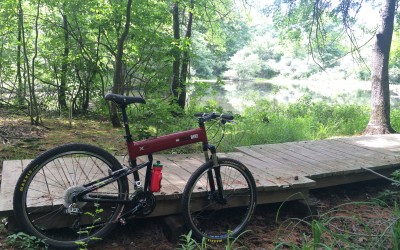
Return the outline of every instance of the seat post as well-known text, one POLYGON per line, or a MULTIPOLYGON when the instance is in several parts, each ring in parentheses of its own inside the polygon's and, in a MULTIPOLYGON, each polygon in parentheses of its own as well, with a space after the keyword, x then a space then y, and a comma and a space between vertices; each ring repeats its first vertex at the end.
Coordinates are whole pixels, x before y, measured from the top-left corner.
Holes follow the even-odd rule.
POLYGON ((130 132, 129 123, 126 111, 126 105, 120 105, 122 116, 122 118, 124 125, 126 135, 125 138, 128 143, 133 141, 132 136, 130 132))

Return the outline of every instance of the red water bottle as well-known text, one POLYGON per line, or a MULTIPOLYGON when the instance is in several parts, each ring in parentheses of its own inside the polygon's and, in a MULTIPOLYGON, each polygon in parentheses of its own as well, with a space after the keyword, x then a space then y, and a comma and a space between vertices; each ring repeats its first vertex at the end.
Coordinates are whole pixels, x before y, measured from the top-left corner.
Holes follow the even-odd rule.
POLYGON ((154 163, 152 167, 152 172, 150 186, 150 191, 153 192, 160 192, 162 176, 162 171, 163 165, 159 162, 161 161, 157 161, 155 165, 154 163))

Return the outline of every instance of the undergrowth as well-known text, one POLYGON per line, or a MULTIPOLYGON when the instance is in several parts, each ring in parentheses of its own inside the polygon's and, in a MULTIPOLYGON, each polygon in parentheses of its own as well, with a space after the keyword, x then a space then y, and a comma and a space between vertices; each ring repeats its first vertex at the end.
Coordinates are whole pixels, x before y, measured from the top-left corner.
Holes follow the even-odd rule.
MULTIPOLYGON (((325 211, 319 209, 318 212, 303 218, 289 218, 280 223, 278 221, 284 202, 277 211, 276 222, 280 226, 276 234, 275 250, 286 249, 294 250, 337 249, 368 249, 385 250, 387 249, 400 250, 400 208, 397 202, 399 198, 396 188, 391 187, 382 192, 378 196, 362 202, 357 201, 344 203, 333 207, 325 211)), ((395 179, 399 177, 397 170, 393 175, 393 180, 394 186, 398 186, 395 179)))
POLYGON ((10 235, 7 238, 7 245, 15 247, 19 249, 30 250, 46 250, 49 248, 48 247, 44 240, 38 238, 34 236, 32 236, 22 232, 18 232, 10 235))
POLYGON ((383 213, 383 209, 380 205, 373 202, 350 202, 335 207, 324 213, 315 216, 302 219, 294 218, 289 219, 280 225, 280 229, 276 236, 277 240, 275 249, 291 249, 295 250, 299 249, 377 249, 400 249, 399 241, 400 237, 400 211, 397 205, 393 208, 392 213, 389 217, 384 213, 380 219, 373 216, 369 216, 369 213, 383 213), (295 228, 305 226, 308 230, 301 233, 295 228), (297 238, 297 242, 292 240, 297 238), (356 213, 354 209, 358 210, 356 213))
POLYGON ((242 247, 239 241, 242 236, 250 231, 245 231, 240 234, 236 237, 230 237, 231 232, 228 231, 228 237, 226 241, 224 242, 225 244, 218 243, 218 246, 213 246, 213 244, 212 243, 208 243, 206 239, 204 237, 200 243, 196 241, 196 240, 192 238, 192 231, 189 231, 188 233, 181 236, 181 243, 180 243, 178 248, 176 249, 183 250, 197 250, 218 249, 233 250, 248 249, 243 246, 242 247))
POLYGON ((313 102, 310 97, 305 96, 292 104, 279 104, 265 100, 261 100, 256 103, 256 106, 247 108, 242 115, 237 116, 237 123, 228 127, 227 132, 221 147, 225 150, 229 151, 235 149, 233 147, 260 144, 280 143, 293 141, 325 139, 330 137, 339 136, 348 136, 360 134, 367 125, 369 117, 369 108, 363 106, 352 104, 328 104, 324 102, 313 102))
MULTIPOLYGON (((280 143, 294 141, 323 139, 336 136, 348 136, 360 134, 367 125, 369 117, 369 107, 352 104, 328 104, 321 101, 315 102, 307 95, 292 104, 280 104, 265 100, 258 100, 255 106, 249 107, 241 114, 234 114, 235 118, 234 122, 226 124, 223 128, 211 122, 206 125, 210 142, 219 146, 219 151, 234 151, 235 147, 260 144, 280 143), (223 131, 225 135, 222 141, 223 131)), ((125 154, 124 132, 122 128, 113 128, 106 118, 101 116, 97 119, 81 116, 74 119, 70 126, 65 118, 43 118, 44 127, 30 126, 28 117, 11 115, 0 122, 0 130, 5 138, 11 138, 0 146, 0 151, 5 159, 22 159, 31 158, 46 150, 61 144, 77 142, 95 144, 115 154, 125 154)), ((135 140, 158 136, 197 127, 197 121, 192 115, 197 112, 225 112, 214 102, 209 102, 204 105, 197 104, 189 107, 185 113, 176 114, 173 107, 149 100, 147 105, 128 108, 131 130, 135 140)), ((194 144, 180 148, 176 148, 165 153, 184 153, 201 152, 201 146, 194 144)), ((392 127, 400 129, 400 119, 392 119, 392 127)), ((393 118, 400 117, 400 111, 392 110, 393 118)))

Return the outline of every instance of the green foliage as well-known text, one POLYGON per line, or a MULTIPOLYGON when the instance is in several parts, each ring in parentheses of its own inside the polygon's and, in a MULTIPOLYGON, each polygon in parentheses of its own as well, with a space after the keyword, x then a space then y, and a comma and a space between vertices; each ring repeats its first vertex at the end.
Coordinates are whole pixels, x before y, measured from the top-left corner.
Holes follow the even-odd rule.
POLYGON ((350 49, 345 42, 354 39, 354 35, 349 28, 356 23, 356 13, 358 13, 361 4, 356 1, 341 1, 337 2, 323 1, 318 2, 310 1, 287 1, 279 0, 270 5, 266 4, 265 13, 273 16, 275 27, 279 32, 281 39, 286 45, 287 49, 292 50, 295 55, 299 56, 299 50, 302 55, 312 54, 313 61, 325 67, 332 67, 337 59, 341 58, 350 49))
MULTIPOLYGON (((84 2, 75 0, 62 2, 46 0, 37 5, 35 1, 23 1, 19 11, 18 1, 2 1, 0 5, 0 33, 2 37, 0 44, 0 101, 1 105, 18 106, 27 111, 30 93, 36 96, 39 110, 46 116, 46 111, 62 115, 70 109, 76 114, 94 111, 105 117, 108 110, 102 99, 112 86, 118 39, 121 35, 125 19, 126 3, 119 1, 111 1, 89 0, 84 2), (35 39, 36 29, 34 19, 38 12, 38 40, 35 39), (35 81, 35 88, 28 89, 28 81, 35 81), (37 41, 38 54, 34 49, 37 41), (65 98, 60 94, 65 91, 65 98), (63 99, 67 104, 61 104, 63 99)), ((173 103, 168 96, 171 92, 170 85, 173 57, 175 49, 190 52, 192 71, 202 77, 210 77, 224 70, 227 59, 244 45, 249 38, 249 28, 234 9, 230 0, 214 2, 207 0, 196 1, 194 7, 190 7, 190 0, 178 1, 183 11, 180 18, 180 27, 185 27, 188 12, 194 14, 193 33, 194 40, 184 38, 174 41, 171 5, 168 1, 141 1, 133 0, 130 29, 124 45, 122 81, 123 88, 118 92, 130 95, 140 95, 148 99, 169 99, 164 104, 173 103)))
MULTIPOLYGON (((89 216, 92 220, 92 225, 88 225, 83 229, 76 233, 83 235, 88 235, 90 234, 92 230, 97 228, 96 224, 100 223, 101 218, 100 217, 104 210, 105 209, 101 208, 99 203, 94 203, 95 208, 94 212, 85 212, 84 214, 89 216)), ((90 239, 86 241, 76 241, 75 243, 79 249, 80 250, 87 250, 88 248, 89 243, 92 242, 101 240, 101 238, 95 237, 90 237, 90 239)), ((88 236, 83 236, 86 237, 88 236)))
POLYGON ((392 175, 391 175, 394 180, 398 182, 396 182, 392 183, 396 186, 400 186, 400 184, 398 183, 400 180, 400 170, 397 170, 393 172, 392 175))
POLYGON ((246 246, 235 247, 235 245, 239 244, 238 242, 241 237, 245 234, 249 232, 249 230, 247 230, 238 235, 236 238, 232 238, 231 235, 232 232, 230 231, 228 231, 228 235, 226 243, 225 250, 235 250, 244 249, 245 247, 246 246))
POLYGON ((395 250, 400 250, 400 209, 397 203, 394 205, 393 218, 394 216, 393 221, 394 219, 393 226, 391 227, 392 241, 392 249, 395 250))
POLYGON ((236 123, 232 125, 227 124, 226 135, 221 145, 222 149, 229 151, 238 146, 272 143, 279 143, 292 141, 324 139, 335 136, 340 136, 353 135, 362 132, 368 122, 369 108, 352 104, 328 104, 324 102, 313 102, 310 97, 305 96, 294 103, 286 105, 264 100, 257 101, 255 106, 247 108, 242 115, 236 117, 236 123))
POLYGON ((283 246, 285 250, 285 248, 288 247, 292 250, 306 250, 327 249, 331 249, 333 248, 322 243, 322 236, 327 230, 323 224, 320 221, 316 220, 312 220, 311 224, 310 225, 312 233, 311 235, 311 239, 305 234, 303 234, 303 241, 300 246, 295 244, 297 243, 292 242, 288 243, 282 242, 276 245, 274 249, 282 249, 283 246))
POLYGON ((390 112, 391 112, 390 117, 391 121, 391 125, 394 130, 396 131, 400 131, 400 109, 396 108, 392 108, 390 112))
POLYGON ((278 66, 278 62, 280 61, 283 54, 282 49, 279 47, 277 39, 272 35, 269 32, 268 35, 263 34, 258 36, 254 35, 252 40, 248 45, 237 52, 231 57, 227 64, 229 71, 224 73, 224 78, 241 79, 249 79, 257 77, 266 78, 271 78, 278 75, 280 73, 280 69, 278 66))
POLYGON ((293 218, 287 219, 280 225, 275 249, 309 250, 322 249, 387 249, 390 244, 394 250, 397 246, 400 232, 398 223, 399 215, 397 206, 395 206, 392 216, 389 219, 385 218, 374 218, 367 215, 380 207, 373 202, 351 202, 336 206, 328 211, 315 216, 311 219, 307 217, 303 219, 293 218), (296 227, 304 228, 305 225, 311 234, 304 233, 300 239, 296 227), (355 209, 360 209, 365 210, 365 214, 358 214, 352 211, 355 209), (288 242, 284 239, 297 239, 288 242), (378 223, 381 227, 375 227, 378 223), (358 228, 356 232, 355 227, 358 228))
MULTIPOLYGON (((195 240, 192 237, 192 231, 189 231, 188 233, 181 236, 181 242, 178 249, 181 250, 203 250, 210 249, 207 244, 207 239, 203 238, 200 244, 195 240)), ((228 231, 228 236, 226 243, 225 244, 225 250, 234 250, 245 249, 245 247, 243 246, 235 246, 239 244, 238 241, 242 236, 248 232, 249 231, 245 231, 235 238, 228 237, 231 235, 231 231, 228 231)), ((213 249, 214 249, 213 246, 209 246, 213 249)), ((222 246, 218 246, 219 249, 222 246)))
POLYGON ((179 249, 182 250, 193 250, 197 249, 202 250, 206 250, 207 248, 207 244, 205 238, 203 238, 201 244, 197 243, 197 241, 192 238, 192 231, 189 231, 188 233, 181 236, 181 243, 178 245, 180 246, 179 249))
POLYGON ((33 250, 44 249, 44 250, 48 249, 48 247, 44 240, 38 238, 34 236, 31 236, 27 234, 22 232, 17 232, 19 233, 12 234, 7 237, 7 244, 26 250, 33 250))
POLYGON ((392 206, 399 202, 400 202, 400 192, 396 190, 387 189, 385 190, 380 192, 378 195, 373 201, 382 206, 392 206))
POLYGON ((400 84, 400 45, 398 37, 399 37, 400 33, 398 29, 394 31, 391 46, 391 51, 389 61, 389 68, 390 66, 389 75, 389 79, 391 84, 400 84))
POLYGON ((173 103, 168 103, 166 100, 159 98, 146 99, 146 105, 142 105, 138 106, 136 110, 131 110, 130 116, 130 120, 132 125, 133 131, 137 139, 143 139, 147 138, 161 135, 171 133, 178 130, 188 128, 189 126, 187 119, 187 117, 177 105, 173 103))

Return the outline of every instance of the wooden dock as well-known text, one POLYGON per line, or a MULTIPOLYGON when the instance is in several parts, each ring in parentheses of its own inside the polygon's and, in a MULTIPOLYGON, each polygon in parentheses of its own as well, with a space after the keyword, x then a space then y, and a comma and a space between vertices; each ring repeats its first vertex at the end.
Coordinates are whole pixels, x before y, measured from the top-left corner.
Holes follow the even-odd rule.
MULTIPOLYGON (((235 158, 245 164, 250 170, 254 176, 257 186, 259 204, 281 202, 286 200, 303 199, 307 197, 309 190, 349 183, 380 178, 364 168, 368 168, 388 177, 395 170, 400 168, 400 134, 364 136, 345 138, 339 138, 315 141, 306 141, 277 144, 259 145, 237 148, 237 152, 228 153, 219 155, 235 158)), ((186 183, 193 171, 204 162, 203 154, 167 155, 162 154, 153 156, 155 160, 159 160, 164 164, 162 186, 162 192, 157 194, 157 206, 152 216, 166 215, 179 213, 180 207, 180 197, 186 183)), ((0 217, 13 217, 12 201, 15 184, 24 167, 28 164, 31 160, 14 160, 10 161, 4 161, 0 193, 0 217)))

